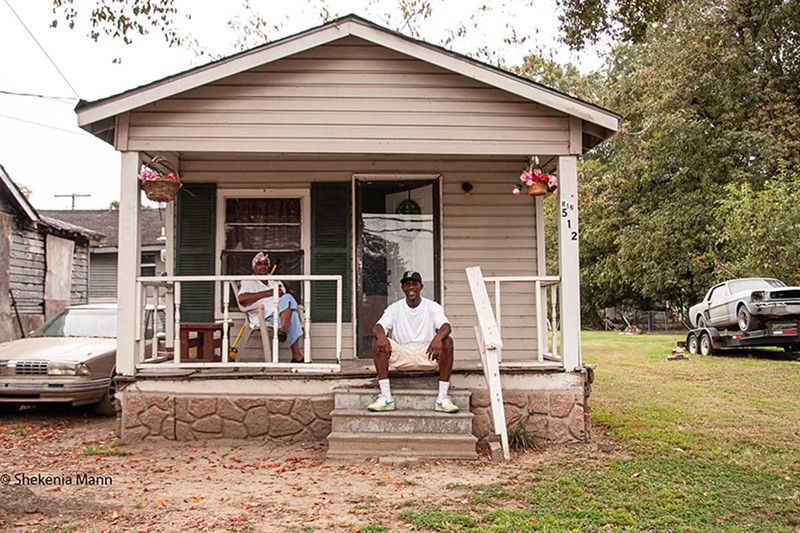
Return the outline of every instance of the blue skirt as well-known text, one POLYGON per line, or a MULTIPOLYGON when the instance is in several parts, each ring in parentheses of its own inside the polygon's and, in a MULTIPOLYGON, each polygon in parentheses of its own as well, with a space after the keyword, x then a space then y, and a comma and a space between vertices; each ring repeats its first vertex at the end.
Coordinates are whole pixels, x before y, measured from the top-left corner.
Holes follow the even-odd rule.
MULTIPOLYGON (((300 320, 298 309, 298 305, 294 297, 290 294, 287 293, 280 297, 278 304, 278 311, 279 315, 288 308, 292 309, 291 317, 290 318, 287 332, 287 343, 291 345, 300 338, 303 334, 302 324, 300 320)), ((271 313, 266 317, 266 321, 271 324, 273 323, 273 314, 271 313)))

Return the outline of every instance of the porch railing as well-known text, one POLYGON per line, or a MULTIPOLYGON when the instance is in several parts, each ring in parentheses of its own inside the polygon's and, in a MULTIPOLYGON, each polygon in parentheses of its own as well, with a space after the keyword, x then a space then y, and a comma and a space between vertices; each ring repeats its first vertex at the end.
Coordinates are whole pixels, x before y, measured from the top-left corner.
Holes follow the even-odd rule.
MULTIPOLYGON (((560 278, 556 276, 493 276, 483 278, 486 284, 493 284, 494 294, 494 313, 498 328, 502 332, 502 284, 528 284, 534 286, 534 310, 537 321, 537 362, 544 362, 546 358, 553 361, 562 361, 558 350, 559 346, 558 340, 560 333, 559 306, 558 306, 560 278), (548 331, 551 338, 548 340, 548 331)), ((498 350, 498 356, 502 362, 502 350, 498 350)))
MULTIPOLYGON (((258 362, 231 362, 229 358, 231 343, 230 333, 232 323, 230 295, 231 283, 246 280, 273 281, 303 281, 303 302, 305 313, 303 348, 306 363, 310 363, 312 338, 311 307, 311 283, 336 283, 336 364, 303 364, 294 370, 329 370, 337 368, 341 361, 342 347, 342 296, 343 284, 341 275, 225 276, 177 276, 137 277, 137 289, 135 337, 137 344, 137 364, 159 361, 174 368, 245 367, 270 367, 279 363, 279 350, 278 327, 273 327, 272 346, 272 361, 258 362), (212 282, 221 285, 213 293, 222 296, 221 315, 222 332, 221 349, 221 362, 181 362, 182 343, 180 339, 181 323, 182 291, 183 283, 212 282), (147 343, 143 334, 147 327, 147 309, 165 309, 165 348, 173 347, 172 357, 164 357, 159 352, 158 334, 154 336, 153 342, 147 343), (147 355, 148 343, 151 353, 147 355)), ((279 324, 278 305, 280 294, 273 290, 273 324, 279 324)), ((286 367, 287 363, 281 363, 281 367, 286 367)))

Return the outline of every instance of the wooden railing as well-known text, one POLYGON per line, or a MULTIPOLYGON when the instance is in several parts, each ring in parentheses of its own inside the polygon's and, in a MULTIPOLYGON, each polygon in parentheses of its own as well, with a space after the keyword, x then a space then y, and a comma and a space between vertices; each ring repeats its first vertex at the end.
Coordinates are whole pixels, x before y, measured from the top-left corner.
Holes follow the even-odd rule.
MULTIPOLYGON (((303 364, 295 370, 338 370, 342 352, 342 275, 283 275, 279 276, 177 276, 137 277, 137 318, 135 336, 137 344, 137 363, 141 364, 147 361, 163 361, 164 357, 159 351, 160 342, 146 343, 145 334, 147 316, 146 309, 164 309, 166 317, 165 348, 172 348, 172 357, 165 363, 174 368, 245 367, 270 367, 278 364, 285 369, 288 363, 278 363, 279 346, 278 327, 273 327, 272 346, 272 361, 256 362, 230 361, 231 335, 230 327, 232 323, 230 295, 231 283, 246 280, 273 281, 303 281, 303 302, 305 313, 303 348, 306 362, 310 362, 312 337, 311 308, 311 283, 336 283, 336 364, 303 364), (182 362, 180 332, 183 283, 213 282, 221 285, 215 293, 222 296, 221 317, 222 333, 221 362, 182 362), (146 354, 146 344, 150 344, 151 354, 146 354)), ((278 310, 279 292, 273 290, 273 324, 279 324, 278 310)))
MULTIPOLYGON (((494 314, 499 330, 502 331, 502 284, 530 284, 534 286, 534 311, 537 322, 537 362, 542 363, 547 359, 553 361, 558 361, 562 359, 558 349, 560 332, 559 307, 558 305, 560 278, 556 276, 495 276, 483 278, 486 284, 494 284, 494 314), (548 339, 548 330, 550 334, 550 339, 548 339)), ((502 351, 499 355, 502 362, 502 351)))

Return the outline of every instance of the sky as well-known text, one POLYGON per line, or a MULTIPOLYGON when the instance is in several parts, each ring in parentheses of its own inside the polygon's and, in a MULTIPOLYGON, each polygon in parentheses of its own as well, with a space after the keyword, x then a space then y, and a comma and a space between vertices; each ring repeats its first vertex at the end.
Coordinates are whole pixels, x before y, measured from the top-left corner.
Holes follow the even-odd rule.
MULTIPOLYGON (((199 56, 195 50, 202 48, 219 57, 235 53, 243 33, 230 28, 228 22, 247 18, 243 0, 204 2, 176 0, 178 8, 191 14, 191 20, 179 15, 176 24, 180 31, 192 37, 197 46, 169 47, 158 33, 136 38, 132 44, 103 37, 97 43, 88 38, 89 25, 81 23, 71 30, 62 22, 55 28, 50 28, 53 17, 51 0, 0 0, 0 164, 17 184, 26 186, 32 193, 29 199, 36 209, 69 209, 73 200, 54 195, 78 194, 91 196, 75 198, 75 209, 103 209, 119 197, 120 156, 111 146, 78 128, 74 108, 78 98, 90 101, 115 94, 210 61, 208 56, 199 56), (12 8, 37 40, 33 38, 14 14, 12 8), (23 93, 48 97, 23 96, 6 93, 23 93)), ((541 49, 551 52, 558 61, 577 63, 583 72, 599 68, 603 62, 597 50, 574 54, 557 41, 558 20, 554 0, 512 0, 491 2, 491 11, 479 11, 485 0, 436 0, 432 16, 420 23, 420 39, 438 44, 463 21, 467 26, 466 36, 446 45, 459 53, 474 54, 483 47, 512 67, 531 51, 541 49), (508 44, 502 39, 510 34, 506 24, 512 24, 523 43, 508 44), (478 18, 475 27, 468 17, 474 12, 478 18)), ((268 23, 268 39, 273 40, 320 24, 323 5, 333 17, 353 13, 385 26, 387 15, 397 22, 396 0, 298 0, 292 1, 250 0, 250 4, 268 23)), ((91 10, 97 0, 74 0, 75 7, 84 11, 91 10)))

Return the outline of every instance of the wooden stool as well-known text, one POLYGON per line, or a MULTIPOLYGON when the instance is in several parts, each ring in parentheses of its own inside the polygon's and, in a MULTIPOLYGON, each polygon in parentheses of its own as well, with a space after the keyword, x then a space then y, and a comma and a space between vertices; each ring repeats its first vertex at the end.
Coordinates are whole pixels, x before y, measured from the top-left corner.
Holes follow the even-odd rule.
POLYGON ((181 362, 194 362, 198 361, 213 362, 221 362, 222 334, 223 323, 211 322, 185 322, 180 324, 181 358, 181 362), (197 353, 195 358, 189 358, 189 350, 196 347, 197 353), (215 337, 215 332, 220 332, 220 338, 215 337), (196 333, 196 337, 190 337, 190 333, 196 333), (216 353, 219 348, 219 354, 216 353))

